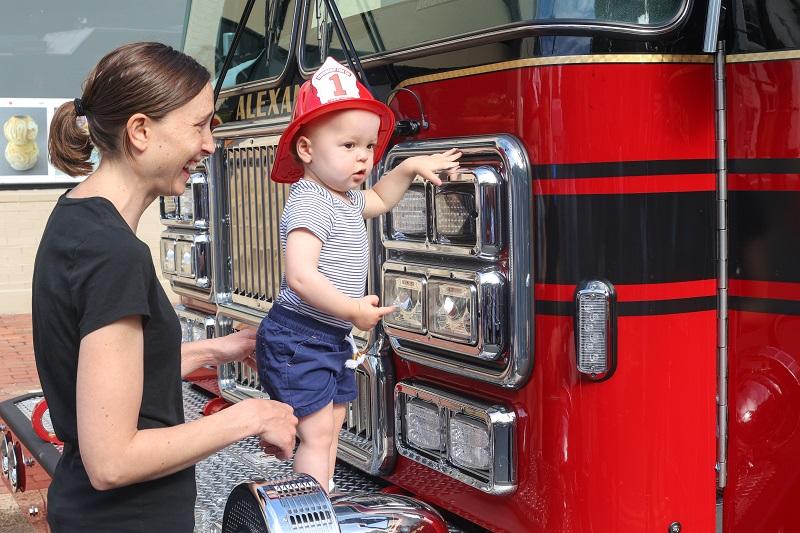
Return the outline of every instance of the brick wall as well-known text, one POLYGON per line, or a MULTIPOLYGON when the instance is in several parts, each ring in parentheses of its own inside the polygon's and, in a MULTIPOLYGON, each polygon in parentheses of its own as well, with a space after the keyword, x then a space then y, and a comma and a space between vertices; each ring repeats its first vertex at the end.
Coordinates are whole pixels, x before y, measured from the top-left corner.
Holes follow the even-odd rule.
MULTIPOLYGON (((36 251, 47 220, 57 199, 64 192, 62 188, 47 190, 17 191, 0 191, 0 315, 9 314, 30 313, 31 281, 36 251)), ((144 213, 137 232, 139 238, 149 245, 156 265, 156 271, 160 273, 158 241, 162 228, 158 216, 158 205, 155 201, 144 213)), ((169 288, 169 283, 162 279, 162 283, 173 302, 178 300, 169 288)))

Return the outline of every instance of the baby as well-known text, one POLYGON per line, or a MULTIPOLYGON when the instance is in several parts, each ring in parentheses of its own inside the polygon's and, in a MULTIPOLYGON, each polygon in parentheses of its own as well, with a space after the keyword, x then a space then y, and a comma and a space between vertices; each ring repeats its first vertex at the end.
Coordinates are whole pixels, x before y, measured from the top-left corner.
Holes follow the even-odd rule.
POLYGON ((300 87, 292 120, 279 142, 271 176, 277 182, 293 182, 280 222, 281 244, 286 262, 279 297, 259 327, 257 338, 257 362, 262 385, 272 398, 290 404, 299 420, 298 433, 300 443, 295 455, 294 470, 312 475, 324 487, 332 491, 338 436, 345 414, 345 404, 357 397, 354 369, 345 363, 353 357, 352 326, 368 332, 394 307, 380 307, 377 295, 364 295, 368 264, 368 242, 364 220, 383 214, 398 203, 417 174, 439 186, 438 173, 456 171, 460 154, 455 149, 439 154, 407 158, 384 176, 371 190, 359 190, 386 149, 395 126, 392 111, 372 96, 350 71, 329 57, 316 73, 300 87))

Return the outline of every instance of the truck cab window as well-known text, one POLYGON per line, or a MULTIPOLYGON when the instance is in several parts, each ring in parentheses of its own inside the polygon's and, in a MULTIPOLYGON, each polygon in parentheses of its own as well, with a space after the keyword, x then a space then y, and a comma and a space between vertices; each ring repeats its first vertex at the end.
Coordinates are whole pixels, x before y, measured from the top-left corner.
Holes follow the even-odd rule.
MULTIPOLYGON (((239 43, 233 53, 233 58, 222 85, 223 90, 244 84, 278 77, 285 68, 290 53, 293 24, 296 4, 295 0, 256 1, 245 25, 239 43), (267 57, 266 36, 272 33, 272 43, 267 57)), ((211 72, 213 84, 217 80, 224 61, 231 48, 247 0, 218 0, 211 2, 191 2, 183 50, 197 59, 211 72), (216 35, 215 40, 207 39, 209 34, 216 35)))
MULTIPOLYGON (((338 7, 354 45, 361 58, 408 48, 422 44, 507 26, 569 22, 580 24, 632 24, 645 27, 657 27, 669 24, 680 14, 687 0, 542 0, 533 2, 526 0, 369 0, 358 2, 342 2, 338 7)), ((312 0, 306 23, 302 65, 308 70, 316 69, 321 63, 320 50, 342 61, 344 56, 321 0, 312 0)))

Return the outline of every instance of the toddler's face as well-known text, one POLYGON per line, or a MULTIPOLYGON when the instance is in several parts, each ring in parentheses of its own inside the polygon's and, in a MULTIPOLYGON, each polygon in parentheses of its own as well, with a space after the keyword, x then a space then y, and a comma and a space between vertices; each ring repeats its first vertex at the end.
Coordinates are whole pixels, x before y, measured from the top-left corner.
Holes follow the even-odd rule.
POLYGON ((309 127, 304 136, 309 140, 305 151, 302 146, 303 140, 298 140, 298 152, 305 165, 307 177, 320 182, 330 189, 342 193, 360 186, 369 174, 374 164, 374 150, 377 142, 380 120, 377 115, 368 111, 353 109, 334 113, 309 127))

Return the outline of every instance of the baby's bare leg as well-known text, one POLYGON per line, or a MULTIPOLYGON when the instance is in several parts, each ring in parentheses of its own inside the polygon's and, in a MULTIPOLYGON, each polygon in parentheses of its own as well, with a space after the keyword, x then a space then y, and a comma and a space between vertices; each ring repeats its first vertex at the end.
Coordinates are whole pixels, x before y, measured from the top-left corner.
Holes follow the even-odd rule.
POLYGON ((347 404, 333 404, 332 411, 333 422, 332 433, 332 441, 330 450, 329 473, 329 479, 333 479, 337 455, 338 441, 339 434, 343 424, 346 413, 347 404))
POLYGON ((305 417, 300 418, 297 428, 297 433, 301 441, 294 456, 294 472, 310 474, 321 484, 324 490, 328 490, 329 459, 330 454, 333 417, 332 412, 332 404, 328 403, 324 408, 305 417))

